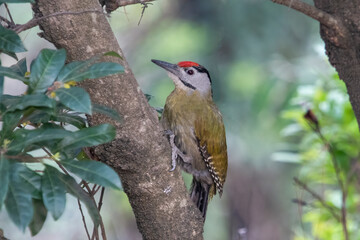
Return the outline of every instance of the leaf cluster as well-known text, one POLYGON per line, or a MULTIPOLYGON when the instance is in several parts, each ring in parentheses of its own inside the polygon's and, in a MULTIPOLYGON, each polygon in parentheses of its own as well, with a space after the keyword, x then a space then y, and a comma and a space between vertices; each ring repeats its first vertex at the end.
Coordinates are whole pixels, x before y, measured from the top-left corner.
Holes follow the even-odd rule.
POLYGON ((305 202, 303 210, 302 220, 306 223, 301 230, 297 231, 296 239, 344 239, 344 231, 343 224, 345 215, 348 234, 353 237, 359 236, 358 230, 360 223, 357 211, 360 202, 359 187, 359 176, 358 167, 360 163, 360 135, 358 125, 346 92, 345 84, 340 81, 337 74, 325 79, 320 79, 315 85, 299 86, 296 97, 292 99, 293 107, 283 112, 283 117, 290 122, 282 132, 288 141, 289 153, 296 155, 301 167, 299 175, 308 185, 322 197, 323 204, 308 193, 300 193, 301 202, 305 202), (337 219, 323 206, 324 204, 333 210, 341 218, 337 219), (346 211, 346 215, 342 211, 346 211))
MULTIPOLYGON (((90 159, 83 149, 111 141, 115 136, 115 129, 112 125, 106 124, 90 127, 86 123, 86 114, 90 115, 95 111, 108 115, 120 121, 120 117, 117 112, 106 107, 92 104, 89 95, 84 89, 77 87, 75 83, 88 79, 93 79, 117 73, 123 72, 123 67, 117 63, 109 62, 97 62, 98 56, 85 61, 72 62, 65 65, 66 53, 64 49, 57 50, 43 49, 36 58, 30 64, 30 71, 28 71, 25 57, 10 67, 5 67, 0 64, 0 194, 0 210, 4 205, 11 220, 21 229, 30 228, 32 235, 37 234, 41 229, 49 211, 55 220, 59 218, 64 211, 66 203, 66 193, 70 193, 85 204, 96 228, 100 222, 100 214, 92 195, 96 191, 91 191, 89 183, 95 184, 93 190, 99 185, 104 187, 121 188, 120 180, 115 171, 105 164, 90 159), (28 86, 26 93, 20 96, 15 96, 4 94, 4 77, 8 77, 10 81, 21 81, 28 86), (81 186, 76 180, 81 179, 81 186)), ((4 53, 17 59, 16 53, 26 51, 18 35, 14 32, 0 25, 0 52, 4 53)))

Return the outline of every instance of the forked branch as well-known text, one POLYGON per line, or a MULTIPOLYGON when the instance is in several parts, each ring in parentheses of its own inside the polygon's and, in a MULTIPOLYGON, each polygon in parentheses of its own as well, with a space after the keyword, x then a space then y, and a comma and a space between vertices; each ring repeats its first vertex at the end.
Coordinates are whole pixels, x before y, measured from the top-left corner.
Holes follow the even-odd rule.
POLYGON ((345 47, 344 40, 348 38, 349 34, 348 29, 344 26, 343 22, 332 15, 324 11, 304 2, 300 0, 270 0, 273 2, 282 5, 286 6, 304 14, 316 20, 325 26, 331 29, 335 32, 334 36, 331 40, 335 45, 345 47))

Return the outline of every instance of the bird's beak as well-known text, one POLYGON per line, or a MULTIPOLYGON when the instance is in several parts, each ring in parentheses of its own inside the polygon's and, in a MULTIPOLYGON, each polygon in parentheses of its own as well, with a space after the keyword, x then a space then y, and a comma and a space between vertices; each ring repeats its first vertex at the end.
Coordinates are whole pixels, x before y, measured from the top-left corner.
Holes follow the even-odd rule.
POLYGON ((180 70, 179 71, 179 66, 175 64, 173 64, 166 62, 158 60, 156 60, 152 59, 151 61, 157 65, 163 68, 169 72, 177 76, 179 76, 180 70))

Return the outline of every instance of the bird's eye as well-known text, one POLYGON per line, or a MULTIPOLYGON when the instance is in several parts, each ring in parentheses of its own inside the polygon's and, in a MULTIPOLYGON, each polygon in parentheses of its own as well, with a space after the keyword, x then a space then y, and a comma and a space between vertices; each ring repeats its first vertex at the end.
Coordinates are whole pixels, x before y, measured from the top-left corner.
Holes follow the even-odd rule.
POLYGON ((194 73, 195 72, 191 69, 186 72, 190 75, 193 75, 194 73))

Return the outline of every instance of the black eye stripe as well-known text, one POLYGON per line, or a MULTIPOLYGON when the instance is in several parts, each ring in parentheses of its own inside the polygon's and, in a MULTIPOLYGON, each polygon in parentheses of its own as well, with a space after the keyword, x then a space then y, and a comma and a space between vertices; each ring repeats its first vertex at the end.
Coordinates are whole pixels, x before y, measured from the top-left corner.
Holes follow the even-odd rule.
POLYGON ((195 87, 189 83, 186 82, 182 80, 181 81, 185 86, 190 88, 194 90, 197 88, 195 87))

